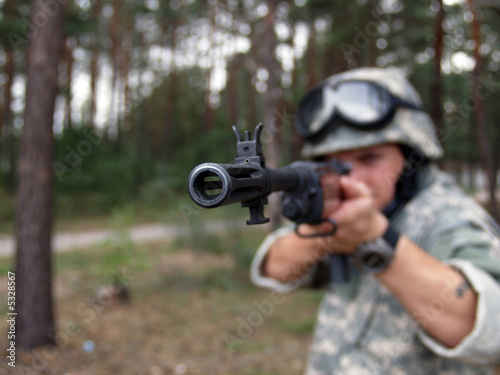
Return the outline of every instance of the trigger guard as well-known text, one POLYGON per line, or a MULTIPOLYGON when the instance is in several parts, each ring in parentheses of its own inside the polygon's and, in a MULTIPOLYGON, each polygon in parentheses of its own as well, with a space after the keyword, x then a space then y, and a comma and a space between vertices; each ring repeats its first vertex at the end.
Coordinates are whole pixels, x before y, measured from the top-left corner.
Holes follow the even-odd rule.
POLYGON ((299 237, 304 238, 309 238, 320 237, 331 236, 335 234, 338 228, 338 224, 332 219, 328 218, 314 223, 297 223, 295 227, 295 232, 299 237), (308 234, 310 235, 301 234, 299 229, 301 224, 319 224, 324 222, 328 222, 332 225, 332 230, 328 232, 322 233, 308 234))

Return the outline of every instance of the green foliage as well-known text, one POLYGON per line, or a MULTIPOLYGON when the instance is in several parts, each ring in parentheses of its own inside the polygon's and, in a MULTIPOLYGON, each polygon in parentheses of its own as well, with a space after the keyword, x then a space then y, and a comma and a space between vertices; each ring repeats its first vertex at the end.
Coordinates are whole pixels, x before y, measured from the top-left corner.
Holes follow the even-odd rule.
MULTIPOLYGON (((114 74, 124 83, 122 98, 118 92, 115 102, 125 100, 123 113, 116 113, 120 134, 118 140, 101 134, 98 144, 92 143, 84 133, 89 117, 89 103, 72 111, 81 113, 83 125, 73 118, 74 128, 64 129, 57 140, 55 162, 57 216, 105 214, 133 202, 132 206, 142 206, 154 217, 173 217, 177 211, 177 203, 186 200, 186 179, 191 169, 199 163, 209 161, 223 163, 232 162, 236 152, 234 135, 230 126, 236 123, 241 130, 252 128, 264 118, 265 97, 257 88, 258 72, 266 68, 265 17, 259 14, 256 2, 158 2, 157 7, 137 0, 127 0, 115 11, 116 2, 103 2, 98 13, 93 3, 79 2, 69 4, 66 10, 65 33, 75 43, 73 77, 91 77, 91 54, 98 53, 97 77, 107 70, 119 69, 114 74), (227 79, 220 92, 209 91, 215 72, 214 67, 226 67, 227 79), (248 52, 229 52, 238 44, 237 40, 251 44, 248 52), (111 29, 114 14, 119 14, 118 29, 114 36, 111 29), (120 66, 111 66, 113 50, 119 58, 120 66), (207 103, 218 96, 213 109, 207 103)), ((289 35, 277 40, 280 47, 295 48, 293 66, 283 70, 291 83, 275 88, 279 99, 277 114, 288 114, 287 124, 280 134, 283 165, 297 159, 300 146, 293 127, 293 117, 297 103, 314 81, 353 66, 399 66, 407 69, 424 102, 426 110, 432 108, 434 69, 433 51, 435 39, 436 4, 421 0, 402 2, 309 0, 300 6, 293 2, 280 2, 273 20, 289 29, 289 35), (341 48, 345 43, 356 49, 349 60, 341 48), (303 51, 298 51, 295 38, 308 39, 303 51), (309 34, 300 34, 306 28, 309 34)), ((444 61, 460 50, 471 57, 470 23, 465 21, 466 5, 445 6, 444 61)), ((499 82, 498 27, 498 11, 485 5, 479 7, 482 37, 484 43, 482 77, 492 74, 495 82, 499 82)), ((0 10, 0 56, 13 46, 7 37, 11 32, 25 39, 29 14, 29 1, 3 1, 0 10)), ((449 130, 444 145, 448 159, 478 160, 478 149, 471 115, 462 117, 463 126, 449 130)), ((443 103, 451 103, 456 107, 445 114, 445 124, 471 93, 471 71, 465 70, 443 74, 443 103)), ((500 142, 500 131, 495 120, 500 115, 498 90, 494 89, 485 101, 486 120, 492 146, 500 142)), ((0 184, 7 185, 5 165, 15 163, 15 157, 0 151, 0 184)), ((13 202, 8 196, 0 205, 0 220, 13 220, 13 202)), ((23 76, 23 45, 16 51, 16 78, 23 76)), ((4 124, 1 142, 14 127, 10 124, 4 124)), ((61 92, 61 97, 76 96, 77 85, 70 91, 61 92)), ((22 123, 20 111, 13 114, 17 124, 22 123)), ((500 160, 500 148, 494 148, 494 160, 500 160)), ((17 151, 19 125, 15 125, 15 137, 17 151)), ((97 91, 97 101, 107 99, 97 91)), ((62 72, 60 79, 64 81, 66 72, 62 72)), ((67 62, 61 61, 62 71, 67 62)))
POLYGON ((149 254, 140 250, 140 246, 133 242, 128 229, 133 222, 134 218, 134 209, 130 205, 122 209, 116 209, 112 211, 110 221, 111 235, 102 243, 95 246, 98 250, 98 257, 90 251, 76 251, 66 254, 58 254, 56 258, 56 272, 61 272, 70 269, 80 270, 85 269, 90 276, 101 284, 111 283, 117 279, 121 279, 126 278, 132 274, 150 269, 152 265, 149 254))
MULTIPOLYGON (((121 154, 117 154, 112 144, 104 139, 101 133, 94 132, 92 138, 88 137, 89 129, 82 128, 80 129, 68 129, 64 131, 61 138, 57 140, 55 160, 53 167, 56 178, 56 188, 58 195, 63 197, 67 195, 89 199, 99 206, 102 211, 108 211, 117 205, 125 203, 133 194, 134 188, 134 172, 135 156, 131 148, 126 148, 121 154)), ((144 163, 144 168, 148 170, 148 163, 144 163)))
POLYGON ((73 7, 66 10, 66 14, 64 27, 64 31, 66 36, 78 36, 90 33, 97 30, 98 25, 96 20, 88 19, 88 17, 85 13, 79 12, 73 7))
POLYGON ((9 271, 10 272, 15 272, 15 268, 14 259, 7 258, 3 257, 5 258, 0 258, 0 271, 2 275, 7 275, 9 271))
POLYGON ((433 73, 434 69, 434 61, 430 60, 429 62, 422 64, 417 64, 414 69, 410 78, 411 83, 414 85, 417 91, 420 95, 422 99, 423 104, 423 108, 428 112, 432 110, 433 106, 432 99, 433 101, 432 90, 433 86, 432 85, 434 77, 433 73))
MULTIPOLYGON (((53 171, 55 175, 57 212, 58 216, 91 215, 111 213, 115 209, 135 205, 148 212, 147 216, 155 220, 171 219, 175 220, 179 217, 178 204, 183 201, 188 203, 186 185, 188 174, 195 165, 208 160, 221 163, 232 162, 236 151, 234 134, 228 125, 227 129, 217 128, 204 137, 196 137, 190 141, 186 141, 185 147, 180 147, 174 160, 166 162, 160 159, 154 159, 149 152, 139 153, 131 133, 123 133, 123 150, 117 152, 115 143, 106 139, 103 133, 95 130, 91 132, 88 128, 65 129, 56 142, 56 150, 53 171), (220 146, 214 150, 214 145, 220 146)), ((11 217, 11 210, 6 209, 2 214, 11 217)))
POLYGON ((138 197, 140 201, 144 203, 148 206, 153 206, 163 202, 172 202, 186 191, 186 181, 187 179, 185 167, 175 163, 165 163, 160 161, 153 164, 153 170, 151 176, 151 178, 144 182, 139 189, 138 197))
POLYGON ((278 326, 282 331, 295 334, 299 334, 306 335, 311 334, 315 325, 316 317, 311 316, 309 319, 305 319, 301 320, 293 319, 287 320, 283 319, 278 322, 278 326))
POLYGON ((15 215, 15 197, 11 194, 8 193, 2 189, 0 189, 0 233, 8 233, 12 232, 13 228, 14 221, 15 215))
POLYGON ((223 290, 234 290, 240 288, 241 284, 237 282, 235 278, 234 271, 225 268, 221 269, 216 268, 209 271, 203 278, 202 286, 207 290, 205 291, 210 290, 215 288, 223 290))
POLYGON ((239 216, 227 215, 226 211, 226 217, 216 220, 206 220, 202 223, 199 222, 202 218, 195 220, 185 227, 186 232, 181 234, 177 237, 175 247, 181 249, 190 249, 202 253, 209 253, 219 255, 229 254, 234 258, 237 269, 242 270, 248 269, 256 249, 266 233, 258 228, 245 226, 244 225, 246 219, 240 212, 239 216), (213 227, 207 226, 207 222, 211 223, 213 227), (254 235, 249 235, 250 230, 254 235))

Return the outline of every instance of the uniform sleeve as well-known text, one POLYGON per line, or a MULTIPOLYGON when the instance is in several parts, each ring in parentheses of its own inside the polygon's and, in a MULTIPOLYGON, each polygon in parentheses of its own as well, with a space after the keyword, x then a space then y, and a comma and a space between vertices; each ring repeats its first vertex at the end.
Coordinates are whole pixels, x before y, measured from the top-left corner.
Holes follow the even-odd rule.
POLYGON ((309 284, 312 277, 312 271, 300 278, 289 283, 282 283, 272 278, 265 276, 263 272, 263 266, 268 252, 273 243, 279 239, 293 232, 293 228, 289 227, 284 227, 274 232, 267 236, 257 251, 252 261, 250 269, 250 276, 253 283, 258 286, 272 289, 278 292, 283 293, 291 291, 303 285, 309 284))
POLYGON ((481 365, 492 364, 500 358, 500 286, 498 281, 500 277, 500 247, 498 238, 476 226, 468 224, 447 233, 443 233, 441 239, 430 251, 436 257, 458 269, 468 281, 473 289, 477 294, 476 318, 472 332, 468 335, 454 348, 445 347, 421 331, 417 333, 421 341, 431 350, 441 356, 462 361, 467 363, 481 365))
POLYGON ((431 350, 442 357, 460 360, 467 363, 479 365, 494 364, 500 357, 500 285, 486 272, 473 265, 470 261, 459 259, 451 259, 445 262, 450 264, 460 270, 467 279, 478 296, 477 300, 476 317, 475 323, 472 332, 468 335, 454 348, 449 348, 442 345, 420 330, 417 333, 421 341, 431 350))
POLYGON ((422 244, 422 248, 429 249, 430 254, 443 261, 453 258, 462 259, 466 260, 488 273, 498 282, 500 282, 500 239, 497 234, 493 234, 487 231, 477 224, 469 222, 465 222, 460 225, 445 231, 435 233, 427 242, 422 244))

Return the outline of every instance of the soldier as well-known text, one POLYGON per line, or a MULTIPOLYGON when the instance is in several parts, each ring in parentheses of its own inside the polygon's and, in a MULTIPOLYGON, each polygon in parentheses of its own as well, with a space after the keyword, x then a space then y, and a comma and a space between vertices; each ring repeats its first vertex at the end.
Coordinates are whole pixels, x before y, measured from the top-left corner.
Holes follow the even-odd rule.
MULTIPOLYGON (((351 164, 352 172, 346 176, 326 175, 321 179, 325 195, 323 216, 339 225, 336 233, 326 237, 301 238, 291 228, 283 228, 269 235, 258 250, 251 265, 251 276, 255 284, 286 292, 299 286, 318 282, 325 259, 330 254, 348 254, 349 282, 330 285, 320 307, 306 374, 493 374, 493 365, 500 356, 500 229, 482 208, 464 194, 448 175, 438 169, 434 161, 443 155, 430 116, 423 111, 420 97, 401 72, 395 69, 362 68, 335 75, 327 79, 305 96, 298 108, 295 126, 306 142, 302 151, 305 158, 327 160, 334 158, 351 164)), ((329 230, 327 224, 301 226, 303 234, 316 234, 329 230)))

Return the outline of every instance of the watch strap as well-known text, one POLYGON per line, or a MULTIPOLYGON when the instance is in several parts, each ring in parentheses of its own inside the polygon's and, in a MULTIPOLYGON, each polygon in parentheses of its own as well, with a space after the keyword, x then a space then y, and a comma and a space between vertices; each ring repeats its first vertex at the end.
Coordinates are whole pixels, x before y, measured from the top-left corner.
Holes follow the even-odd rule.
POLYGON ((386 231, 382 236, 382 239, 388 243, 393 249, 395 249, 400 237, 400 233, 396 230, 394 228, 390 223, 386 231))
POLYGON ((388 228, 384 234, 376 240, 367 242, 358 246, 356 250, 353 254, 353 263, 363 272, 373 274, 377 274, 385 270, 391 263, 393 259, 395 250, 401 234, 389 224, 388 228))

